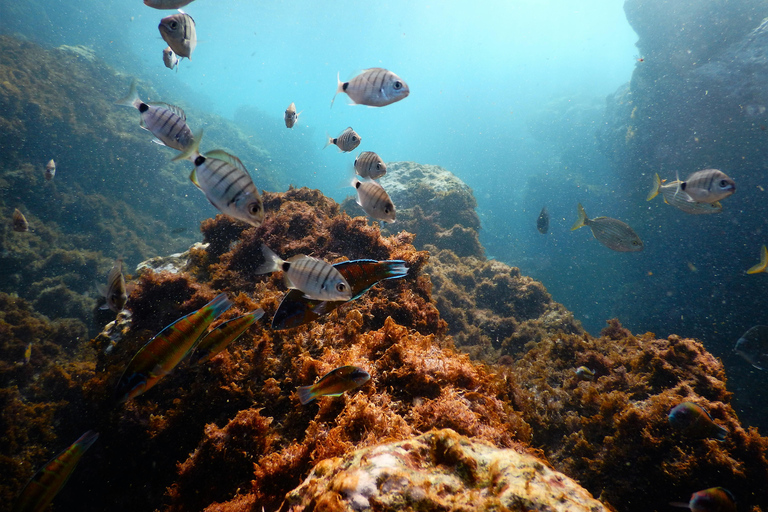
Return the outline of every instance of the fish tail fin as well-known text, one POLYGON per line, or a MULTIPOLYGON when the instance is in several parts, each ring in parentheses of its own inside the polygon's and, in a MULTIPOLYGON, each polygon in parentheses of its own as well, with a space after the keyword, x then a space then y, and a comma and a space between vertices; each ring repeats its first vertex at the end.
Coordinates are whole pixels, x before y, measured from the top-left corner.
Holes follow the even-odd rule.
POLYGON ((344 91, 344 84, 340 79, 340 72, 337 72, 337 87, 336 92, 333 97, 331 103, 331 107, 332 109, 337 94, 344 91))
POLYGON ((580 228, 585 226, 589 220, 583 207, 579 202, 577 208, 578 214, 578 218, 574 224, 571 228, 572 231, 580 228))
POLYGON ((652 190, 649 193, 647 197, 647 201, 649 201, 656 197, 659 193, 661 185, 661 180, 658 174, 659 173, 656 173, 654 178, 654 182, 652 190))
POLYGON ((716 440, 721 441, 725 441, 728 433, 727 429, 719 425, 715 425, 715 429, 714 436, 716 440))
POLYGON ((131 83, 129 91, 127 95, 116 102, 116 104, 137 108, 142 103, 139 97, 137 90, 137 81, 135 77, 131 83))
POLYGON ((747 270, 747 274, 753 274, 758 273, 765 272, 768 267, 768 248, 764 244, 761 249, 761 254, 760 261, 761 262, 747 270))
POLYGON ((326 133, 327 141, 323 147, 322 149, 324 149, 330 145, 333 144, 333 137, 326 133))
POLYGON ((210 309, 215 317, 216 318, 229 309, 233 304, 228 298, 226 293, 222 293, 218 295, 211 301, 202 308, 206 309, 210 309))
POLYGON ((312 401, 316 398, 312 390, 312 386, 301 386, 297 388, 297 393, 300 401, 302 405, 306 405, 308 403, 312 401))
POLYGON ((403 260, 389 260, 387 261, 380 262, 382 275, 387 275, 382 279, 392 279, 401 278, 406 276, 408 272, 408 268, 403 260))
POLYGON ((255 270, 255 274, 264 274, 273 272, 279 269, 280 264, 283 260, 273 251, 269 247, 262 243, 261 250, 265 261, 255 270))
POLYGON ((203 130, 201 129, 198 133, 193 136, 193 139, 189 146, 182 152, 178 155, 171 160, 173 161, 178 161, 187 159, 194 162, 195 158, 200 155, 199 148, 203 135, 203 130))

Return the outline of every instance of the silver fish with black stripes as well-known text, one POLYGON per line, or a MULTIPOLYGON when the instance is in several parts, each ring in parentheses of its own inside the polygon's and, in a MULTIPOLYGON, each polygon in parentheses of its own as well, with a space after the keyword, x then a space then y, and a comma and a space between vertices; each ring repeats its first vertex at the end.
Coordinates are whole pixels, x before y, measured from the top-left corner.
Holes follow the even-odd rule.
POLYGON ((54 179, 56 172, 56 166, 55 162, 52 158, 46 165, 44 175, 45 180, 50 181, 54 179))
POLYGON ((144 103, 138 96, 135 78, 131 84, 130 90, 127 96, 117 102, 117 104, 137 108, 141 115, 140 127, 149 131, 157 138, 153 142, 183 151, 191 145, 194 137, 186 122, 186 115, 182 109, 173 105, 162 103, 144 103))
POLYGON ((368 180, 362 181, 353 176, 351 184, 357 191, 356 203, 364 210, 366 214, 375 219, 384 222, 394 223, 396 216, 395 206, 385 189, 376 181, 368 180))
POLYGON ((321 260, 301 254, 293 256, 287 260, 282 259, 268 247, 262 244, 261 248, 265 262, 256 269, 255 274, 265 274, 279 270, 283 271, 285 285, 289 288, 302 291, 305 298, 324 301, 344 301, 352 299, 352 293, 350 285, 341 273, 331 265, 321 260))
POLYGON ((327 134, 327 141, 323 148, 333 144, 337 146, 341 152, 349 152, 358 147, 361 142, 361 137, 351 127, 347 127, 338 137, 334 138, 327 134))
POLYGON ((99 309, 109 309, 117 313, 124 309, 128 298, 128 293, 122 270, 122 258, 117 258, 107 277, 107 285, 99 284, 98 289, 99 293, 106 298, 106 303, 99 309))
POLYGON ((630 226, 619 220, 607 217, 599 217, 592 219, 588 218, 582 205, 578 203, 578 218, 570 230, 575 230, 588 225, 592 231, 594 237, 603 245, 615 251, 622 252, 635 252, 642 251, 644 247, 641 239, 630 226))
POLYGON ((297 113, 295 103, 292 102, 286 110, 285 109, 284 118, 285 124, 287 128, 293 128, 298 121, 299 116, 301 112, 297 113))
POLYGON ((688 194, 693 201, 712 203, 720 200, 734 193, 736 189, 735 181, 721 171, 716 169, 705 169, 693 173, 684 181, 680 183, 680 190, 688 194))
POLYGON ((658 174, 655 174, 654 183, 653 187, 647 197, 647 201, 651 200, 661 193, 665 203, 670 205, 686 213, 695 215, 721 213, 723 208, 721 203, 717 201, 712 203, 695 201, 685 192, 680 189, 681 182, 677 180, 667 183, 661 180, 658 174))
POLYGON ((158 27, 162 37, 169 46, 178 57, 185 57, 191 60, 191 55, 195 48, 197 43, 195 22, 192 17, 185 13, 181 12, 180 13, 168 16, 162 19, 158 27))
POLYGON ((387 171, 387 168, 385 163, 379 155, 374 152, 366 151, 359 154, 355 160, 354 165, 355 172, 362 177, 374 180, 378 179, 385 175, 387 171))
POLYGON ((211 204, 223 213, 231 217, 245 222, 256 227, 261 225, 265 216, 262 200, 258 190, 243 163, 235 156, 220 150, 211 151, 203 155, 199 152, 199 145, 203 134, 201 130, 187 150, 173 159, 175 161, 187 159, 194 163, 194 168, 190 175, 190 179, 205 195, 211 204))
POLYGON ((144 0, 144 4, 150 7, 162 10, 177 9, 185 6, 195 0, 144 0))
POLYGON ((164 64, 167 68, 172 69, 176 68, 177 73, 178 71, 178 67, 179 59, 173 51, 170 46, 163 50, 163 60, 164 64))
POLYGON ((338 92, 346 93, 354 104, 366 105, 373 107, 382 107, 396 102, 405 98, 409 95, 409 87, 401 78, 391 71, 381 68, 371 68, 365 70, 347 82, 342 82, 337 74, 337 89, 331 104, 331 108, 338 92))

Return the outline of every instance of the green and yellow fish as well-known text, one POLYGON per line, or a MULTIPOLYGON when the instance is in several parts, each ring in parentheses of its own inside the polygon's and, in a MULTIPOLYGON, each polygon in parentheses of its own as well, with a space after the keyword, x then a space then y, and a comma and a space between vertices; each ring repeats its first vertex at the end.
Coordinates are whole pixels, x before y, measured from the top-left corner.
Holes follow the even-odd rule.
POLYGON ((753 274, 758 273, 765 272, 768 267, 768 248, 764 244, 761 249, 760 262, 747 270, 747 274, 753 274))
POLYGON ((56 495, 68 480, 83 455, 98 437, 98 433, 89 430, 76 441, 39 470, 26 485, 14 504, 12 512, 41 512, 46 510, 56 495))
POLYGON ((345 392, 356 388, 362 385, 370 379, 370 375, 366 371, 355 366, 348 365, 339 367, 329 372, 313 385, 299 387, 297 391, 301 404, 304 405, 322 396, 339 396, 345 392))
POLYGON ((116 398, 121 403, 142 394, 151 388, 163 377, 169 373, 183 360, 200 337, 208 328, 214 320, 231 307, 231 303, 224 292, 200 309, 177 320, 165 328, 145 344, 136 354, 126 368, 118 384, 116 391, 116 398))
POLYGON ((262 317, 265 313, 263 309, 257 309, 246 314, 229 320, 217 326, 213 329, 206 333, 195 349, 191 357, 190 364, 197 365, 206 362, 225 349, 231 343, 241 336, 254 322, 262 317))

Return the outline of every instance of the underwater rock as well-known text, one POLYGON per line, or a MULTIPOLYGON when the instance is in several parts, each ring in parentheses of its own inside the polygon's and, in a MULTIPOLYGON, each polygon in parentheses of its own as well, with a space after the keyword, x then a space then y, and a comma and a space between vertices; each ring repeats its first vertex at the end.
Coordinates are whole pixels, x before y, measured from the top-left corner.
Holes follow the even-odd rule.
POLYGON ((208 248, 208 244, 196 243, 186 252, 172 254, 168 256, 158 256, 144 261, 138 264, 136 268, 137 273, 147 270, 154 272, 169 272, 175 274, 181 273, 186 270, 190 263, 191 253, 195 251, 204 251, 208 248))
POLYGON ((340 457, 321 460, 301 485, 286 496, 288 511, 319 510, 331 512, 356 511, 371 509, 381 512, 398 512, 404 510, 529 510, 605 512, 609 510, 571 479, 549 468, 546 463, 521 449, 500 449, 485 442, 461 436, 449 429, 434 430, 415 438, 361 449, 340 457))

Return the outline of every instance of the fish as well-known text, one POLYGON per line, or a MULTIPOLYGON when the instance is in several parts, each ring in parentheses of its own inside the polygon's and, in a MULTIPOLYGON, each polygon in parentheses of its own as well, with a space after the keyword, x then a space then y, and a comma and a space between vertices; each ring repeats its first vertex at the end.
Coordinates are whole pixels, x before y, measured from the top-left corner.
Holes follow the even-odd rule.
POLYGON ((25 217, 19 209, 15 209, 12 216, 12 229, 17 232, 26 232, 30 231, 29 224, 25 217))
POLYGON ((31 341, 27 346, 24 353, 24 364, 29 364, 31 359, 32 351, 32 347, 33 343, 31 341))
POLYGON ((144 0, 144 4, 150 7, 157 9, 164 10, 177 9, 185 6, 195 0, 144 0))
POLYGON ((647 197, 647 201, 651 200, 661 193, 665 203, 670 205, 688 214, 713 214, 722 212, 722 205, 718 200, 712 203, 695 201, 685 192, 680 188, 681 182, 678 180, 668 183, 661 180, 658 174, 655 174, 654 183, 653 187, 647 197))
POLYGON ((162 19, 158 27, 162 37, 169 46, 178 57, 185 57, 191 60, 191 55, 195 48, 197 43, 195 22, 191 16, 180 11, 179 13, 168 16, 162 19))
POLYGON ((396 219, 396 212, 395 207, 391 199, 383 187, 377 181, 361 181, 353 176, 351 184, 357 191, 356 203, 364 210, 366 214, 375 219, 384 222, 394 223, 396 219))
POLYGON ((109 309, 117 313, 123 310, 127 301, 128 295, 122 269, 122 258, 117 258, 107 277, 107 282, 106 286, 102 284, 98 284, 98 290, 101 295, 106 298, 106 303, 99 309, 109 309))
POLYGON ((339 396, 346 391, 350 391, 364 384, 370 379, 370 375, 364 370, 355 366, 348 365, 336 368, 325 375, 317 382, 310 386, 302 386, 298 387, 297 392, 301 404, 304 405, 322 396, 339 396))
POLYGON ((163 51, 163 61, 165 66, 170 69, 174 69, 175 67, 178 72, 178 67, 179 59, 173 51, 169 45, 163 51))
POLYGON ((576 376, 583 380, 590 381, 594 380, 595 376, 595 370, 592 370, 585 366, 581 366, 576 369, 576 376))
MULTIPOLYGON (((379 261, 367 259, 338 262, 332 266, 337 269, 351 286, 353 296, 350 301, 359 298, 379 281, 406 277, 408 270, 403 260, 393 260, 379 261)), ((281 302, 272 320, 271 329, 280 330, 292 328, 309 323, 334 310, 347 301, 321 301, 305 298, 303 293, 299 290, 290 290, 281 302)))
POLYGON ((385 175, 387 171, 386 165, 379 155, 374 152, 366 151, 360 153, 356 158, 354 162, 354 168, 356 173, 362 177, 374 180, 378 179, 385 175))
POLYGON ((180 318, 169 325, 152 338, 139 350, 128 364, 121 377, 116 388, 115 397, 119 404, 136 397, 151 389, 163 377, 171 372, 187 355, 212 322, 233 305, 225 293, 221 293, 202 308, 180 318))
POLYGON ((733 351, 742 357, 756 369, 763 370, 768 363, 768 326, 762 325, 757 325, 752 327, 738 339, 733 351))
POLYGON ((575 230, 588 225, 592 231, 594 237, 603 245, 615 251, 622 252, 635 252, 642 251, 644 247, 642 241, 638 235, 634 232, 630 226, 619 220, 607 217, 599 217, 592 219, 588 218, 582 205, 578 203, 578 218, 570 230, 575 230))
POLYGON ((265 313, 263 309, 257 309, 246 314, 229 320, 217 326, 206 333, 195 347, 190 359, 190 365, 198 365, 208 361, 221 352, 231 343, 240 337, 254 322, 262 317, 265 313))
POLYGON ((690 509, 693 512, 736 512, 737 509, 735 499, 731 492, 722 487, 715 487, 698 491, 692 494, 688 503, 678 502, 671 502, 670 505, 677 507, 690 509))
POLYGON ((11 512, 42 512, 46 510, 60 490, 64 486, 84 454, 95 442, 100 435, 90 429, 63 451, 58 454, 37 472, 26 485, 17 498, 11 512))
POLYGON ((284 116, 285 124, 287 128, 292 128, 298 122, 298 118, 301 112, 297 113, 296 110, 295 103, 292 102, 286 110, 284 116))
POLYGON ((243 163, 235 156, 220 150, 210 151, 203 156, 199 152, 199 145, 203 135, 202 130, 194 139, 189 148, 172 160, 176 161, 186 159, 194 163, 194 168, 190 175, 190 179, 198 189, 202 191, 211 204, 224 214, 247 223, 255 227, 261 226, 265 216, 262 199, 258 190, 243 163))
POLYGON ((331 265, 321 260, 308 256, 300 254, 293 256, 287 260, 282 259, 268 247, 262 243, 261 249, 265 260, 256 270, 255 274, 265 274, 279 270, 283 271, 285 285, 289 288, 301 290, 306 298, 325 301, 330 300, 350 300, 352 296, 350 285, 344 277, 331 265))
POLYGON ((536 223, 537 229, 541 234, 547 234, 549 226, 549 215, 547 211, 546 206, 544 206, 541 211, 536 223))
POLYGON ((752 274, 765 272, 768 267, 768 248, 764 244, 761 249, 760 262, 747 270, 747 274, 752 274))
POLYGON ((683 402, 672 409, 668 416, 668 421, 672 427, 683 432, 687 435, 694 438, 713 438, 719 441, 724 441, 728 433, 727 429, 715 423, 707 411, 702 407, 692 402, 683 402))
POLYGON ((693 201, 711 203, 729 196, 735 192, 736 188, 735 181, 721 171, 716 169, 705 169, 692 174, 684 181, 680 183, 680 190, 687 193, 693 201))
POLYGON ((338 147, 340 152, 349 152, 358 147, 361 142, 361 138, 351 127, 347 127, 336 139, 327 134, 327 141, 323 149, 329 145, 334 144, 338 147))
POLYGON ((193 143, 194 136, 186 122, 186 116, 183 110, 176 106, 163 103, 156 103, 148 104, 141 101, 137 92, 136 79, 134 79, 131 84, 129 92, 127 96, 117 101, 117 104, 137 108, 140 113, 140 127, 151 132, 156 138, 154 142, 177 150, 183 151, 193 143))
POLYGON ((55 162, 52 158, 46 165, 44 175, 44 177, 46 181, 50 181, 54 179, 56 171, 56 167, 55 162))
POLYGON ((337 73, 337 89, 331 103, 332 108, 337 93, 346 93, 354 104, 366 105, 373 107, 382 107, 404 99, 409 95, 409 87, 403 80, 394 73, 382 68, 371 68, 365 70, 347 82, 342 82, 337 73))

